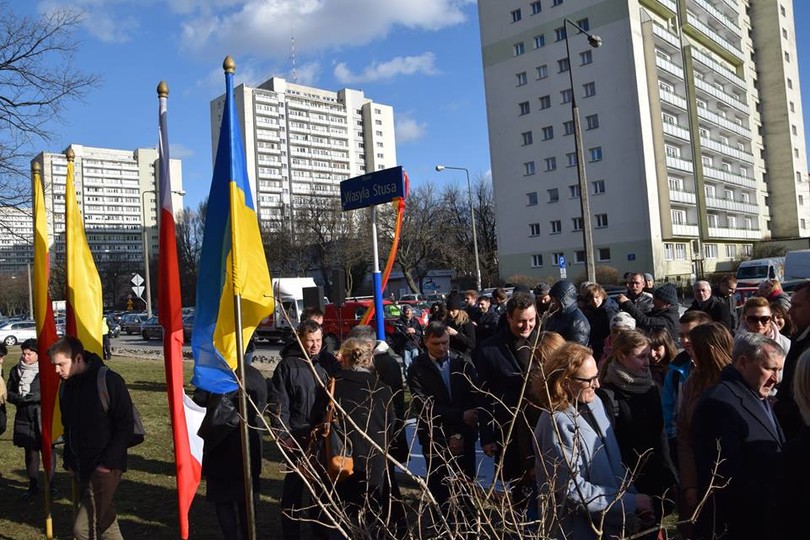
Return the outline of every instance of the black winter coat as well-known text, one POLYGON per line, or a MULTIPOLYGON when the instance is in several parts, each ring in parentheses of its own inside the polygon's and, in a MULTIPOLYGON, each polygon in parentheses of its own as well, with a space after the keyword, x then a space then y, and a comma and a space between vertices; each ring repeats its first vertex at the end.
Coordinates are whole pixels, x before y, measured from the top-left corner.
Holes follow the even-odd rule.
POLYGON ((728 365, 721 372, 720 382, 702 395, 693 414, 693 431, 696 469, 701 493, 705 491, 711 480, 718 457, 718 445, 721 459, 715 473, 729 484, 713 493, 699 517, 698 528, 703 538, 714 538, 723 528, 727 528, 726 538, 773 538, 775 523, 775 506, 781 481, 784 437, 778 422, 774 425, 761 399, 752 391, 734 365, 728 365))
POLYGON ((395 349, 400 355, 406 350, 414 350, 419 349, 423 335, 423 331, 421 323, 414 317, 407 319, 403 316, 396 320, 394 324, 396 331, 393 338, 395 349), (414 334, 407 334, 408 327, 414 329, 414 334))
POLYGON ((399 362, 391 355, 385 342, 378 341, 373 355, 374 370, 379 381, 390 389, 392 394, 391 401, 394 413, 394 436, 392 448, 389 450, 396 459, 403 461, 407 459, 408 451, 407 441, 403 427, 405 415, 405 395, 401 368, 399 362))
POLYGON ((795 377, 795 371, 798 359, 806 350, 810 349, 810 328, 792 340, 790 350, 787 354, 784 363, 783 378, 779 385, 779 390, 777 394, 774 410, 784 431, 786 440, 791 440, 800 432, 804 424, 793 394, 793 381, 795 377))
POLYGON ((549 295, 560 300, 561 308, 546 320, 543 330, 557 332, 567 341, 574 342, 587 346, 590 341, 591 328, 587 319, 577 305, 577 295, 575 286, 569 281, 562 280, 555 283, 550 290, 549 295))
POLYGON ((96 354, 84 351, 84 358, 88 365, 86 371, 63 381, 61 387, 60 403, 65 441, 64 457, 66 467, 78 473, 81 479, 87 480, 98 465, 102 465, 108 468, 126 471, 127 465, 127 448, 133 435, 134 425, 131 397, 121 376, 112 370, 107 370, 106 383, 110 399, 108 412, 104 412, 98 391, 97 374, 103 363, 96 354))
POLYGON ((725 301, 712 295, 706 302, 702 304, 695 299, 687 311, 699 310, 708 314, 713 321, 723 323, 733 334, 736 330, 733 326, 733 318, 728 305, 725 301))
MULTIPOLYGON (((204 441, 202 468, 202 473, 206 480, 206 501, 220 503, 244 501, 244 484, 242 450, 240 427, 236 426, 222 439, 213 445, 208 441, 204 441)), ((248 432, 253 493, 258 493, 260 489, 260 479, 262 464, 262 451, 261 430, 264 426, 254 408, 248 403, 248 423, 251 428, 248 432)), ((260 371, 251 365, 245 365, 246 386, 248 395, 261 411, 265 408, 267 400, 267 385, 260 371)), ((216 402, 215 398, 232 400, 238 411, 238 392, 233 392, 225 395, 214 396, 203 393, 197 395, 195 401, 204 406, 216 402)))
POLYGON ((456 336, 450 336, 450 340, 449 347, 453 350, 469 356, 476 345, 476 332, 474 324, 470 321, 459 326, 449 315, 444 322, 450 328, 452 328, 458 332, 456 336))
POLYGON ((636 321, 641 330, 648 331, 658 327, 663 328, 669 333, 675 343, 677 343, 679 338, 679 319, 680 317, 677 305, 670 305, 665 308, 654 308, 645 314, 635 306, 630 300, 623 302, 620 306, 622 311, 629 313, 636 321))
MULTIPOLYGON (((316 401, 323 398, 323 389, 316 379, 312 367, 296 342, 285 347, 282 351, 282 359, 276 367, 271 378, 267 382, 267 392, 268 412, 273 429, 281 431, 281 436, 288 434, 302 442, 308 438, 313 427, 322 420, 324 410, 316 408, 316 401)), ((314 367, 324 384, 329 380, 325 369, 316 363, 314 367)))
POLYGON ((16 406, 16 412, 13 433, 13 444, 18 447, 30 449, 41 449, 41 410, 40 403, 41 399, 39 374, 36 375, 31 384, 29 393, 22 397, 19 389, 21 377, 19 365, 12 367, 9 377, 7 388, 7 400, 16 406))
POLYGON ((590 340, 589 347, 593 349, 595 359, 601 358, 604 348, 605 339, 610 335, 610 322, 612 318, 618 311, 619 307, 613 298, 608 298, 597 308, 588 307, 582 310, 590 325, 590 340))
POLYGON ((497 309, 491 306, 486 312, 482 313, 478 320, 476 331, 476 339, 479 344, 497 333, 500 314, 497 309))
MULTIPOLYGON (((635 468, 641 455, 645 455, 645 461, 633 481, 638 492, 660 497, 676 484, 675 469, 671 459, 667 437, 664 428, 663 415, 660 394, 658 388, 654 383, 645 393, 631 393, 610 383, 605 383, 597 392, 613 425, 624 465, 631 471, 635 468)), ((670 492, 665 495, 672 498, 674 494, 670 492)))

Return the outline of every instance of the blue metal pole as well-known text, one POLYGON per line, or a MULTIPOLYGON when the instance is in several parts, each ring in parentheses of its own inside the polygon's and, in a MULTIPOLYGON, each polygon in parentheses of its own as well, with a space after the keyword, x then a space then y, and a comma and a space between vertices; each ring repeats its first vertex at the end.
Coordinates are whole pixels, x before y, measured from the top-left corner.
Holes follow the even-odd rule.
POLYGON ((383 308, 382 287, 381 270, 380 272, 378 245, 377 230, 377 211, 376 206, 372 206, 371 209, 373 258, 374 303, 377 335, 377 340, 385 341, 384 313, 383 308))

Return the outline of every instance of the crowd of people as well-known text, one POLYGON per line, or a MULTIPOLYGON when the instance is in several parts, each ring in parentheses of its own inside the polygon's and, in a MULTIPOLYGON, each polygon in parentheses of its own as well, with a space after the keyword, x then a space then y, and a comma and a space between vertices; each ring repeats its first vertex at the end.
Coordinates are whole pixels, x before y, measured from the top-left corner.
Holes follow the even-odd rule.
MULTIPOLYGON (((355 326, 334 355, 325 350, 319 311, 309 308, 269 379, 248 364, 245 387, 255 406, 248 416, 254 493, 260 492, 262 430, 267 424, 288 466, 280 503, 283 539, 301 538, 301 523, 310 522, 315 538, 406 536, 417 527, 460 538, 481 537, 481 526, 500 527, 518 536, 530 529, 552 538, 665 538, 662 521, 673 513, 683 538, 793 538, 803 527, 802 510, 810 499, 804 483, 810 479, 810 351, 810 282, 800 285, 789 298, 771 284, 737 308, 734 276, 726 276, 715 290, 705 280, 694 284, 694 302, 680 315, 677 289, 668 282, 653 288, 650 275, 628 274, 626 290, 610 299, 600 284, 561 282, 483 296, 474 291, 454 294, 431 310, 430 321, 424 327, 405 306, 393 340, 379 340, 370 326, 355 326), (314 448, 329 408, 354 462, 349 475, 329 476, 314 448), (404 501, 395 469, 409 460, 408 422, 413 422, 425 462, 425 495, 404 501), (494 463, 503 523, 475 518, 482 510, 476 484, 478 446, 494 463)), ((111 412, 99 405, 101 360, 72 338, 63 338, 48 353, 65 385, 60 399, 66 434, 66 462, 82 481, 84 517, 77 518, 76 534, 93 529, 119 537, 112 498, 126 465, 126 448, 133 429, 132 405, 123 382, 115 372, 101 371, 113 397, 111 412)), ((208 409, 202 430, 207 498, 213 504, 225 539, 245 538, 246 514, 236 396, 199 392, 193 398, 208 409)), ((24 497, 37 492, 39 402, 36 343, 25 342, 20 362, 10 369, 7 388, 0 387, 0 404, 17 406, 13 440, 22 450, 31 481, 24 497)))

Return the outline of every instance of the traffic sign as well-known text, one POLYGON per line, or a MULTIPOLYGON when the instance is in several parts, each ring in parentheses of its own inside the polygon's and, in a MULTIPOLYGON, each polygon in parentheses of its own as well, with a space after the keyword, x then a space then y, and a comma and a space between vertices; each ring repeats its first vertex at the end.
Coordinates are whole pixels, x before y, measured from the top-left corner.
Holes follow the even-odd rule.
POLYGON ((401 166, 382 170, 345 180, 340 183, 341 203, 344 211, 357 209, 387 203, 396 198, 405 196, 405 186, 403 170, 401 166))
POLYGON ((131 278, 131 283, 137 287, 143 285, 144 281, 143 277, 136 273, 132 279, 131 278))
POLYGON ((145 288, 143 286, 137 285, 139 286, 133 286, 132 289, 139 298, 142 298, 142 294, 145 288))
POLYGON ((560 255, 558 259, 558 264, 561 269, 563 269, 566 267, 566 263, 565 258, 564 256, 560 255))

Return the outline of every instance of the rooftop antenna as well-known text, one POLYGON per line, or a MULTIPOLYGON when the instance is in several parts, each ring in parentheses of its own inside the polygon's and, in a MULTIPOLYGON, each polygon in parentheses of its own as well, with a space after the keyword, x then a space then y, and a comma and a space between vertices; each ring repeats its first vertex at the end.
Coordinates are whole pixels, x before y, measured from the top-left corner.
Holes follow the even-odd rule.
POLYGON ((295 40, 294 33, 292 27, 291 28, 290 51, 290 57, 292 65, 292 82, 297 83, 296 63, 295 50, 295 40))

